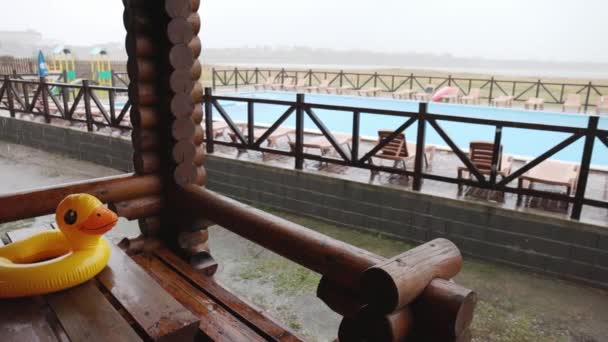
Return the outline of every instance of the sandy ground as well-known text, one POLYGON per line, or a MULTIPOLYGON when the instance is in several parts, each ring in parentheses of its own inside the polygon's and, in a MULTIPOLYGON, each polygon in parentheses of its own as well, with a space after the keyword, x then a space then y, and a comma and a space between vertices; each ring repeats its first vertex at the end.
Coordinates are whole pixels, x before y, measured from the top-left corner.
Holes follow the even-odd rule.
MULTIPOLYGON (((480 300, 473 325, 474 341, 606 341, 608 334, 608 292, 467 258, 464 269, 455 281, 478 291, 480 300)), ((225 285, 263 308, 311 341, 331 341, 335 336, 340 318, 315 297, 319 276, 220 227, 211 227, 211 250, 221 266, 216 278, 225 285)), ((118 171, 20 146, 0 143, 0 194, 31 188, 116 174, 118 171)), ((320 221, 262 208, 328 235, 387 257, 398 254, 412 247, 404 242, 340 227, 320 221)), ((134 223, 121 220, 117 227, 107 235, 114 242, 123 237, 137 235, 138 229, 134 223)), ((41 218, 0 225, 0 233, 22 227, 46 225, 53 221, 52 215, 41 218)))

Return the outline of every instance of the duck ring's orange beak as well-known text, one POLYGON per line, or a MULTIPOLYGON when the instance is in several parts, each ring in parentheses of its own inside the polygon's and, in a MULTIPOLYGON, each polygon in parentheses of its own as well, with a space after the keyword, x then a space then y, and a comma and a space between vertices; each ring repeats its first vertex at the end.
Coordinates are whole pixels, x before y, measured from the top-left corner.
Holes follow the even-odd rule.
POLYGON ((117 222, 118 218, 116 214, 105 206, 101 205, 96 208, 93 211, 85 221, 80 225, 79 230, 84 233, 92 235, 100 235, 110 230, 114 227, 117 222))

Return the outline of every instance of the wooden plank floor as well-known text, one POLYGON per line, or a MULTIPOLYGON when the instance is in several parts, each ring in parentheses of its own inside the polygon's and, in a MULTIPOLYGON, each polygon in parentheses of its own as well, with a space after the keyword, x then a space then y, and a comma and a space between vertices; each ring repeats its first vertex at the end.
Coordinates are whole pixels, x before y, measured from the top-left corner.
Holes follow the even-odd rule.
MULTIPOLYGON (((199 319, 191 312, 179 303, 118 248, 112 245, 112 256, 108 265, 97 278, 70 289, 43 296, 8 300, 0 298, 0 341, 22 342, 27 341, 157 341, 193 341, 198 333, 199 319)), ((26 238, 40 230, 32 229, 7 233, 13 242, 26 238)))
MULTIPOLYGON (((130 257, 114 245, 108 265, 95 279, 73 288, 44 296, 12 300, 0 300, 0 341, 84 341, 88 342, 105 341, 236 341, 303 341, 285 326, 264 314, 262 310, 246 302, 199 271, 165 248, 160 248, 151 254, 141 254, 130 257)), ((31 229, 9 232, 8 236, 12 241, 23 240, 41 229, 31 229)))
POLYGON ((154 256, 141 254, 132 257, 135 261, 149 272, 155 280, 177 299, 182 304, 187 307, 201 318, 200 327, 203 335, 212 340, 217 341, 263 341, 265 340, 250 328, 241 322, 227 311, 175 273, 154 256))
POLYGON ((297 336, 281 323, 277 321, 273 318, 265 314, 263 310, 237 296, 219 284, 211 277, 206 276, 193 268, 183 260, 167 249, 165 248, 160 248, 155 251, 154 256, 171 268, 172 272, 179 274, 182 278, 186 279, 197 288, 197 290, 210 298, 252 329, 265 339, 271 341, 302 341, 303 339, 297 336))

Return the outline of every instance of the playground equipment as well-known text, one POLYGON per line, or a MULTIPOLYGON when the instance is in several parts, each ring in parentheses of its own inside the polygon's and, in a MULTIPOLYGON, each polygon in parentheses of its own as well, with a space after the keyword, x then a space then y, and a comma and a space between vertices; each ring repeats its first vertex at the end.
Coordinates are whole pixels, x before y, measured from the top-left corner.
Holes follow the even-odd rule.
POLYGON ((64 82, 68 83, 76 79, 76 72, 75 59, 70 49, 64 46, 57 46, 52 52, 51 59, 51 63, 48 67, 50 73, 59 73, 63 74, 65 70, 65 78, 64 82))
POLYGON ((99 85, 110 86, 112 85, 112 73, 111 64, 108 53, 105 49, 101 48, 94 48, 91 52, 91 79, 99 84, 99 85))

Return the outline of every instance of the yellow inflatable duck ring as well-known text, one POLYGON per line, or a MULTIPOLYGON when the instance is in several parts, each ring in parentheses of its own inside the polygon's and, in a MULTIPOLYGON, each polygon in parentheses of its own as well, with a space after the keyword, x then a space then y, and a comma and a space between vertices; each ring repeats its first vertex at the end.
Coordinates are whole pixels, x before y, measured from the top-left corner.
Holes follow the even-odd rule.
POLYGON ((0 247, 0 298, 12 298, 45 294, 72 287, 83 283, 97 275, 107 264, 110 254, 109 244, 102 234, 113 228, 117 221, 117 215, 105 207, 96 197, 86 194, 75 194, 67 197, 58 205, 56 212, 56 221, 60 230, 50 230, 36 234, 24 240, 15 242, 6 246, 0 247))

